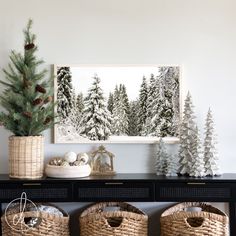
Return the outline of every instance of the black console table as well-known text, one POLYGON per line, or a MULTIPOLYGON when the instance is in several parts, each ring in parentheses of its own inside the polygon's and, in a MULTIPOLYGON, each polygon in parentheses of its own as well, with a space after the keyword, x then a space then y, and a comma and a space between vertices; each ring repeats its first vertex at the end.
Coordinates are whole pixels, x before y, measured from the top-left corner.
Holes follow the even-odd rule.
POLYGON ((29 199, 35 202, 85 202, 108 201, 150 202, 176 202, 191 201, 224 202, 229 203, 230 225, 230 236, 236 236, 236 174, 224 174, 220 177, 208 178, 165 177, 157 176, 154 174, 117 174, 116 176, 110 177, 90 177, 78 179, 64 179, 44 178, 37 180, 21 180, 11 179, 6 175, 0 175, 0 204, 4 203, 8 203, 14 199, 19 198, 22 192, 26 192, 29 199))

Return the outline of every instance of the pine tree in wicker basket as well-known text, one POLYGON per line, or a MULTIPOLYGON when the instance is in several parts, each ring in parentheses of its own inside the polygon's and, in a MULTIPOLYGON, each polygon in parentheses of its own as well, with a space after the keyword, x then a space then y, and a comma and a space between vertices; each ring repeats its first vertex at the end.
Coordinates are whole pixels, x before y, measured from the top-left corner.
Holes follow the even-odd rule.
POLYGON ((31 179, 43 177, 43 139, 42 132, 52 126, 54 122, 54 107, 52 85, 52 79, 46 80, 45 77, 47 73, 47 70, 38 70, 38 68, 43 62, 42 60, 38 60, 35 55, 37 48, 35 44, 36 36, 31 33, 32 20, 30 19, 24 32, 24 54, 12 51, 10 55, 10 62, 8 68, 3 70, 5 76, 5 80, 0 82, 5 88, 0 97, 0 103, 3 108, 3 112, 0 113, 0 121, 7 130, 11 131, 14 135, 9 138, 9 155, 10 177, 19 178, 27 178, 31 179))

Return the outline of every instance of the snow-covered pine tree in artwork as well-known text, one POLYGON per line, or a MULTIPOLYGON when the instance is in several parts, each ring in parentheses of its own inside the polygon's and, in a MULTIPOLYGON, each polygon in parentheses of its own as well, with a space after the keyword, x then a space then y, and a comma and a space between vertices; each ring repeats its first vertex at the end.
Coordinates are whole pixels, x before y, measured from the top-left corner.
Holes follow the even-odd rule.
POLYGON ((80 124, 82 116, 82 112, 84 108, 84 103, 83 94, 81 93, 79 93, 76 98, 75 106, 74 110, 75 108, 75 124, 74 126, 76 127, 76 131, 79 132, 80 128, 80 124))
POLYGON ((160 67, 159 71, 160 73, 157 79, 158 82, 159 80, 159 94, 157 97, 158 102, 157 103, 157 107, 156 112, 157 112, 153 118, 152 123, 154 123, 157 128, 154 132, 154 136, 158 136, 162 137, 169 136, 174 136, 175 134, 172 129, 172 122, 174 111, 173 113, 172 95, 173 97, 172 87, 167 85, 169 80, 170 80, 168 72, 169 67, 160 67))
POLYGON ((124 93, 123 86, 124 85, 120 85, 118 89, 118 86, 115 87, 113 103, 113 112, 112 116, 113 116, 112 130, 114 135, 128 135, 129 131, 129 120, 128 109, 126 101, 126 97, 124 93))
POLYGON ((112 118, 112 134, 115 135, 119 135, 121 133, 121 129, 120 127, 122 126, 121 121, 119 117, 120 113, 120 103, 119 105, 120 94, 119 89, 117 84, 114 90, 113 97, 113 101, 112 118))
POLYGON ((96 74, 93 79, 92 87, 88 90, 88 94, 84 101, 84 105, 83 116, 82 118, 80 128, 81 126, 80 134, 85 137, 86 137, 91 140, 107 140, 111 134, 111 124, 112 120, 110 112, 108 111, 106 106, 105 101, 103 94, 103 92, 100 86, 100 80, 99 78, 96 74))
POLYGON ((148 95, 147 106, 147 117, 144 134, 151 136, 159 136, 163 137, 168 136, 175 136, 178 134, 179 118, 179 101, 178 97, 179 93, 179 71, 178 67, 159 67, 159 75, 155 78, 151 75, 148 95))
POLYGON ((146 78, 144 75, 143 78, 139 93, 139 113, 138 111, 139 117, 139 124, 138 126, 140 135, 141 135, 145 125, 147 116, 147 107, 148 91, 148 87, 147 83, 146 78))
POLYGON ((196 130, 195 115, 194 117, 193 106, 191 96, 189 91, 185 100, 183 115, 182 121, 180 125, 180 133, 179 137, 180 141, 179 152, 179 162, 180 166, 178 172, 179 174, 184 175, 189 175, 191 167, 194 150, 195 146, 196 130))
POLYGON ((84 108, 84 100, 82 92, 81 94, 80 92, 77 96, 76 102, 76 106, 79 113, 83 113, 82 112, 84 108))
POLYGON ((147 105, 147 116, 145 124, 143 128, 142 133, 143 136, 147 136, 150 135, 152 126, 151 123, 152 118, 154 115, 153 107, 154 103, 153 102, 158 95, 158 87, 157 89, 158 84, 156 82, 156 78, 155 80, 154 74, 151 74, 148 88, 147 105))
POLYGON ((72 104, 71 109, 69 115, 66 119, 66 124, 70 124, 72 126, 76 129, 79 123, 79 119, 77 107, 76 103, 77 101, 74 87, 72 90, 72 93, 71 100, 72 104))
POLYGON ((180 113, 180 107, 179 90, 180 82, 179 80, 180 76, 180 72, 179 67, 163 67, 166 68, 166 86, 167 90, 171 92, 171 100, 173 112, 171 130, 174 136, 178 136, 179 134, 180 113))
POLYGON ((107 109, 111 112, 109 113, 113 114, 114 104, 114 97, 113 93, 110 92, 109 95, 107 109))
POLYGON ((129 135, 132 136, 137 136, 139 135, 138 124, 138 101, 131 101, 129 105, 130 109, 129 120, 129 135))
POLYGON ((70 69, 70 67, 59 67, 57 70, 57 112, 60 119, 61 123, 65 123, 70 114, 71 111, 73 107, 73 96, 72 79, 70 69))
POLYGON ((214 126, 214 123, 211 110, 209 109, 206 120, 205 127, 205 135, 203 147, 204 147, 203 156, 204 154, 204 167, 205 175, 209 176, 213 176, 220 175, 219 170, 218 163, 218 153, 216 147, 217 142, 216 137, 214 126))
POLYGON ((163 137, 161 129, 163 126, 165 122, 165 117, 162 117, 162 114, 164 110, 164 107, 168 104, 165 98, 165 93, 164 88, 165 90, 164 82, 163 78, 159 76, 158 77, 156 80, 156 84, 155 86, 157 89, 155 96, 150 105, 151 109, 152 107, 152 112, 150 126, 149 135, 152 136, 156 136, 163 137))
POLYGON ((126 86, 123 84, 121 84, 120 87, 120 96, 122 96, 122 99, 124 104, 124 108, 127 115, 128 117, 130 113, 130 108, 129 101, 127 93, 126 86))
POLYGON ((191 154, 192 156, 190 160, 190 168, 189 175, 192 177, 202 177, 204 174, 203 162, 203 158, 201 149, 201 145, 200 140, 199 133, 197 125, 195 125, 195 128, 192 133, 193 140, 192 145, 191 154))
POLYGON ((160 140, 157 146, 156 161, 156 166, 155 164, 156 170, 156 174, 159 175, 164 175, 166 174, 167 162, 168 157, 169 157, 164 143, 161 137, 160 140))

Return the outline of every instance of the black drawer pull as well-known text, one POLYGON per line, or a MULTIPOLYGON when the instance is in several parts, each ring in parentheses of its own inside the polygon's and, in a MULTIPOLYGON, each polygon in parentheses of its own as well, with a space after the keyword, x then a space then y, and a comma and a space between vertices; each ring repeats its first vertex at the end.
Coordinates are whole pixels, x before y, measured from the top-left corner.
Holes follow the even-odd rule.
POLYGON ((41 183, 23 183, 23 186, 41 186, 41 183))
POLYGON ((106 182, 105 185, 123 185, 123 183, 121 182, 106 182))
POLYGON ((190 182, 186 184, 190 185, 205 185, 207 183, 197 182, 190 182))

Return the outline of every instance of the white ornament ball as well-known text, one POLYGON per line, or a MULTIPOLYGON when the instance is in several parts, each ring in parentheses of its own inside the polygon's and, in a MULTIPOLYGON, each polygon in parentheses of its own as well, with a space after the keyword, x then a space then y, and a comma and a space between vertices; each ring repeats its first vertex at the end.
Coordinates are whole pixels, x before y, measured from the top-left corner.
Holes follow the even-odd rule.
POLYGON ((69 163, 75 162, 77 158, 77 154, 74 152, 67 152, 64 156, 64 160, 68 162, 69 163))
POLYGON ((79 155, 78 153, 77 160, 79 163, 80 161, 80 165, 84 165, 88 163, 89 159, 89 157, 87 153, 80 153, 79 155))

